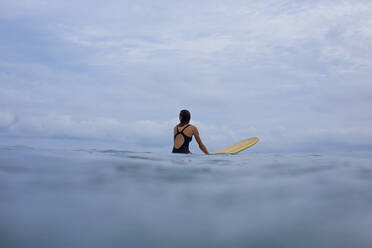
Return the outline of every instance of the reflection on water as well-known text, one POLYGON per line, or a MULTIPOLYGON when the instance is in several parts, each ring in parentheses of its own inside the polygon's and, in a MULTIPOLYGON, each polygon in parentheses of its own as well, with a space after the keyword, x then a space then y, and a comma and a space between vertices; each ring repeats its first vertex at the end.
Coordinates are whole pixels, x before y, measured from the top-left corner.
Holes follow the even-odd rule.
POLYGON ((314 154, 291 155, 243 153, 239 155, 216 155, 212 156, 196 155, 162 154, 129 151, 99 150, 53 151, 32 149, 27 147, 2 147, 0 151, 0 247, 195 247, 372 247, 372 161, 369 157, 333 156, 314 154))

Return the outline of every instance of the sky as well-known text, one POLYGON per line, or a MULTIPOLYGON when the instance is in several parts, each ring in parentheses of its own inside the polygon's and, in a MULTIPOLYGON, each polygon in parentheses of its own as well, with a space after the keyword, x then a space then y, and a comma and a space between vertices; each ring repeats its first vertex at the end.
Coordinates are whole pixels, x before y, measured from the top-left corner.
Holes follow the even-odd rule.
MULTIPOLYGON (((0 4, 0 145, 23 145, 51 147, 80 147, 170 151, 173 143, 173 128, 178 122, 178 115, 181 108, 191 111, 191 123, 198 127, 202 140, 211 151, 249 137, 260 137, 260 142, 249 151, 264 152, 287 152, 372 151, 372 2, 368 0, 301 0, 229 1, 211 0, 107 1, 87 0, 67 1, 45 0, 2 0, 0 4)), ((194 139, 191 150, 200 153, 194 139)))

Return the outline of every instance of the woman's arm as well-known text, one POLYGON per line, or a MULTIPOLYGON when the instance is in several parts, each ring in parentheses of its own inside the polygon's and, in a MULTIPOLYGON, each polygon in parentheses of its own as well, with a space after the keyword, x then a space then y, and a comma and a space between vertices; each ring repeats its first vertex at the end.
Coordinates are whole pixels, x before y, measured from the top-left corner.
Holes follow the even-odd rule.
POLYGON ((207 149, 203 143, 202 142, 197 128, 194 125, 194 128, 193 133, 198 144, 200 149, 206 154, 210 154, 209 153, 207 149))

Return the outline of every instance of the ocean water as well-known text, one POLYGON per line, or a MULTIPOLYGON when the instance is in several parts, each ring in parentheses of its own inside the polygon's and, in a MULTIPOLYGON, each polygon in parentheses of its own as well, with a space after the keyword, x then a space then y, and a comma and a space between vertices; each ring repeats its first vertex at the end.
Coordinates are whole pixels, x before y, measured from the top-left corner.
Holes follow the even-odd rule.
POLYGON ((18 248, 129 247, 318 247, 357 248, 372 247, 372 159, 368 156, 311 154, 255 154, 249 151, 236 155, 189 155, 111 150, 50 150, 16 146, 0 148, 0 248, 18 248))

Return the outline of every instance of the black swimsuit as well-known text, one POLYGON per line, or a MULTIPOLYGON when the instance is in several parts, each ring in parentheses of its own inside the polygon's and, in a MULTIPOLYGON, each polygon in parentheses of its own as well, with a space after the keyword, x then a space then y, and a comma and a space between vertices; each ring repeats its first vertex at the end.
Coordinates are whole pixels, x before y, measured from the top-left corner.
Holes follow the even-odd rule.
POLYGON ((182 132, 191 124, 187 124, 181 131, 178 131, 178 126, 175 128, 177 128, 177 132, 174 136, 174 140, 175 139, 177 135, 181 134, 184 138, 184 142, 181 147, 177 148, 173 147, 173 153, 190 153, 189 148, 189 143, 191 142, 192 138, 187 136, 182 132))

